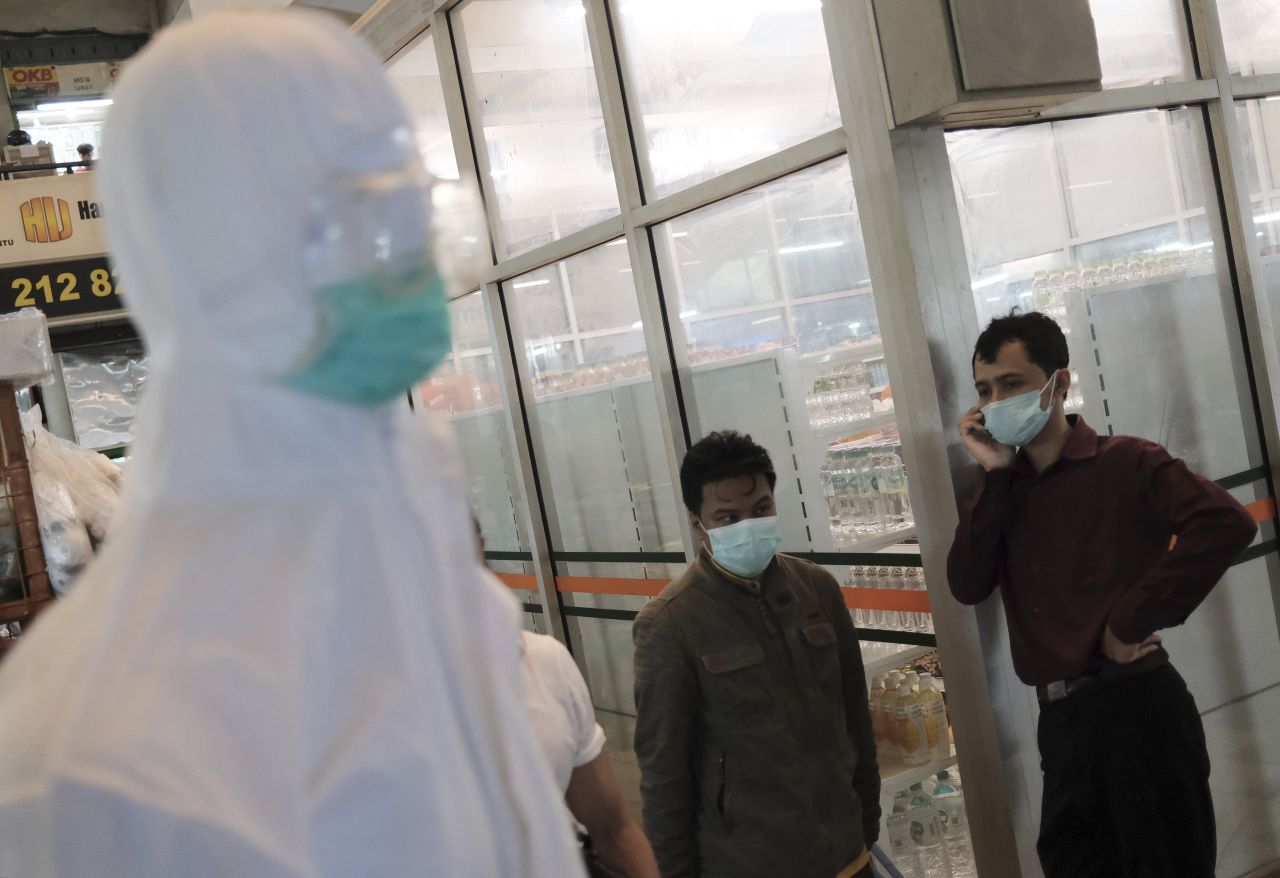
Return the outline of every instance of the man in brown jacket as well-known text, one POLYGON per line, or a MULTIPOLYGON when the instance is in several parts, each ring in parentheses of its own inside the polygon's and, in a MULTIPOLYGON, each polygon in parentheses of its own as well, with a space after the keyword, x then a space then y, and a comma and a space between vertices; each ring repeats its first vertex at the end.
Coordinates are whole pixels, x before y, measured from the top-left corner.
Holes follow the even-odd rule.
POLYGON ((879 835, 880 781, 859 643, 835 579, 818 565, 775 553, 780 541, 773 491, 777 479, 766 449, 732 431, 711 434, 691 448, 681 467, 682 492, 692 520, 704 543, 699 559, 642 611, 634 623, 637 720, 635 747, 642 773, 645 825, 664 878, 845 878, 870 875, 869 848, 879 835))

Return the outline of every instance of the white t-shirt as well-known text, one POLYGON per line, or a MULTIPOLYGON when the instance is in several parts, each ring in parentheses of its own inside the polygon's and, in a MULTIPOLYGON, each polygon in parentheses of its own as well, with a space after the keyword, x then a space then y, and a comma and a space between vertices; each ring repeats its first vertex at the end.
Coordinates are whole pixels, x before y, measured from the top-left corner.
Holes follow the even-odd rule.
POLYGON ((523 637, 523 665, 526 688, 526 699, 535 735, 552 769, 554 779, 562 791, 567 791, 573 770, 594 760, 602 751, 605 741, 603 729, 597 724, 587 684, 568 650, 554 638, 525 631, 523 637))

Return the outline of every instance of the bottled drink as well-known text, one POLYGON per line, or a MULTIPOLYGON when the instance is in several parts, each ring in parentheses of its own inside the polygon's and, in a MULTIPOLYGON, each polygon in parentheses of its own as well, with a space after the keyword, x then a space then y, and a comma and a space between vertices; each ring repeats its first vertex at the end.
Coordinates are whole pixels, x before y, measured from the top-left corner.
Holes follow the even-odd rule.
MULTIPOLYGON (((923 587, 922 573, 919 568, 909 567, 899 568, 903 591, 914 593, 919 593, 923 587)), ((912 611, 904 611, 904 630, 916 632, 922 632, 924 628, 924 613, 912 611)))
POLYGON ((953 878, 949 857, 944 841, 938 811, 933 799, 924 791, 921 783, 911 786, 911 797, 907 813, 911 826, 911 836, 924 871, 925 878, 953 878))
MULTIPOLYGON (((888 567, 877 568, 878 588, 888 591, 893 591, 899 588, 893 569, 888 567)), ((882 616, 883 628, 890 630, 901 630, 901 613, 896 610, 882 610, 882 616)))
POLYGON ((915 842, 911 840, 911 819, 908 815, 908 804, 904 803, 899 811, 899 801, 895 800, 893 804, 893 813, 888 820, 888 840, 893 857, 893 863, 902 874, 902 878, 925 878, 924 865, 915 849, 915 842))
POLYGON ((869 692, 869 711, 871 718, 873 730, 873 736, 876 742, 878 751, 882 749, 882 742, 885 735, 883 713, 883 702, 886 694, 885 683, 886 678, 882 676, 875 679, 869 692))
POLYGON ((894 763, 902 761, 898 744, 896 723, 898 695, 902 678, 900 672, 894 671, 889 674, 885 686, 885 694, 880 703, 882 721, 883 737, 880 743, 881 751, 881 757, 885 762, 894 763))
POLYGON ((955 787, 940 779, 934 798, 946 850, 955 878, 973 878, 976 874, 970 839, 967 824, 967 816, 962 793, 955 787))
MULTIPOLYGON (((880 589, 885 587, 881 575, 881 568, 866 567, 866 588, 880 589)), ((876 609, 869 612, 870 626, 877 629, 884 629, 888 627, 888 611, 876 609)))
POLYGON ((895 738, 901 761, 908 766, 917 766, 925 764, 929 761, 929 750, 927 736, 924 725, 924 715, 919 695, 913 692, 909 676, 900 683, 898 696, 895 703, 895 738))
POLYGON ((881 483, 887 499, 888 514, 891 528, 900 529, 909 525, 910 505, 906 487, 905 469, 901 458, 896 451, 889 449, 883 458, 884 466, 884 477, 881 483))
POLYGON ((924 715, 924 723, 927 737, 930 759, 943 759, 950 756, 950 741, 945 703, 940 692, 934 686, 932 675, 926 674, 920 677, 920 698, 924 715))
MULTIPOLYGON (((862 568, 852 565, 849 569, 845 584, 849 588, 860 588, 862 577, 860 572, 862 568)), ((852 612, 853 616, 853 623, 856 628, 861 628, 866 627, 866 611, 860 607, 855 607, 852 612)))

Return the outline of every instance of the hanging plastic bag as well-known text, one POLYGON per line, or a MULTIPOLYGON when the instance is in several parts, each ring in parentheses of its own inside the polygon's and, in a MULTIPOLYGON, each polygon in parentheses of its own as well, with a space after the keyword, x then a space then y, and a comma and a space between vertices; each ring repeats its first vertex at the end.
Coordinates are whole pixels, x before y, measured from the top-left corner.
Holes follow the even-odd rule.
POLYGON ((62 596, 68 591, 76 577, 92 558, 96 545, 105 539, 111 518, 118 504, 120 475, 118 467, 97 454, 51 434, 42 426, 39 406, 22 415, 34 496, 44 553, 55 593, 62 596))

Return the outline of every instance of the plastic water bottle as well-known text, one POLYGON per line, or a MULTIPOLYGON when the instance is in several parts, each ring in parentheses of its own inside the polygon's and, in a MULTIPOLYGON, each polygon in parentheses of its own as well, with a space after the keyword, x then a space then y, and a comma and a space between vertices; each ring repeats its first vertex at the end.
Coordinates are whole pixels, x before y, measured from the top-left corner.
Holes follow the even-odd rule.
MULTIPOLYGON (((850 588, 862 588, 865 577, 862 566, 853 566, 849 568, 846 582, 846 586, 850 588)), ((853 611, 853 623, 856 628, 860 628, 869 627, 867 623, 867 611, 860 607, 856 607, 853 611)))
POLYGON ((888 819, 887 824, 893 862, 905 878, 927 878, 923 864, 912 837, 912 822, 909 815, 911 796, 907 790, 901 790, 895 797, 892 814, 888 819))
MULTIPOLYGON (((880 588, 892 590, 900 590, 903 584, 895 568, 883 567, 879 569, 880 588)), ((898 610, 887 610, 885 614, 885 628, 892 630, 903 630, 904 614, 898 610)))
POLYGON ((925 878, 954 878, 944 838, 937 808, 933 799, 926 794, 921 783, 910 787, 911 797, 907 815, 911 825, 911 836, 923 867, 925 878))
POLYGON ((974 878, 976 872, 967 823, 967 817, 963 796, 961 792, 942 778, 940 774, 934 802, 937 808, 939 821, 942 827, 944 843, 951 865, 954 878, 974 878))

